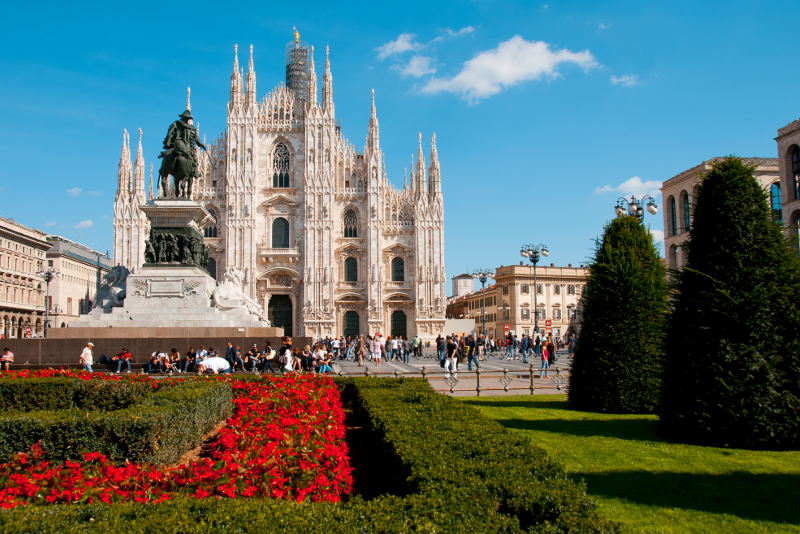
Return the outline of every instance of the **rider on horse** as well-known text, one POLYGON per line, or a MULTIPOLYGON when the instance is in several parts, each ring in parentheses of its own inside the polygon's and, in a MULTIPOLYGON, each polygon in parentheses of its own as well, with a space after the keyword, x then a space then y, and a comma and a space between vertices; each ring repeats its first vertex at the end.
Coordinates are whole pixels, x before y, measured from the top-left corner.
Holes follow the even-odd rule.
POLYGON ((206 148, 199 138, 197 131, 191 123, 192 119, 191 113, 189 108, 180 115, 181 120, 173 122, 170 126, 163 144, 164 151, 160 153, 159 158, 164 158, 159 172, 159 186, 160 196, 167 197, 167 179, 170 174, 174 179, 174 196, 187 198, 191 197, 191 184, 193 179, 197 177, 197 171, 198 165, 195 144, 205 150, 206 148))

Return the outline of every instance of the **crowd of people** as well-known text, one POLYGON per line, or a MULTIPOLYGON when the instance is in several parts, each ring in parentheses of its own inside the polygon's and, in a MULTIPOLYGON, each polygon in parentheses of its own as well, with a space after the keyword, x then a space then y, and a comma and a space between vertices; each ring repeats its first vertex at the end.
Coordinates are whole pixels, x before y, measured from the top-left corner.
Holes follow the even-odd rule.
MULTIPOLYGON (((373 335, 343 336, 337 338, 325 337, 303 347, 293 347, 292 337, 281 337, 282 345, 275 350, 267 339, 261 349, 256 343, 245 352, 237 345, 230 343, 219 352, 212 347, 206 349, 203 344, 196 350, 192 347, 182 353, 175 347, 168 351, 157 350, 151 354, 145 368, 146 373, 234 373, 238 372, 283 373, 296 372, 339 373, 339 360, 358 361, 358 367, 370 363, 380 367, 383 361, 394 361, 408 364, 412 356, 419 358, 423 356, 423 349, 431 346, 416 335, 410 339, 404 336, 386 337, 377 332, 373 335)), ((435 342, 436 356, 447 377, 458 372, 458 362, 467 363, 468 371, 480 368, 480 361, 499 352, 499 357, 529 363, 529 358, 540 360, 543 378, 548 376, 548 369, 557 361, 557 352, 561 344, 558 338, 549 334, 543 336, 523 334, 521 340, 511 333, 498 342, 493 337, 451 334, 444 337, 439 335, 435 342)), ((130 374, 132 355, 125 347, 113 358, 103 354, 97 363, 109 365, 119 373, 124 369, 130 374)), ((92 353, 93 343, 88 343, 78 361, 85 370, 92 372, 93 358, 92 353)), ((13 355, 6 348, 0 361, 6 369, 13 360, 13 355)), ((572 355, 577 339, 574 333, 563 340, 572 355)))

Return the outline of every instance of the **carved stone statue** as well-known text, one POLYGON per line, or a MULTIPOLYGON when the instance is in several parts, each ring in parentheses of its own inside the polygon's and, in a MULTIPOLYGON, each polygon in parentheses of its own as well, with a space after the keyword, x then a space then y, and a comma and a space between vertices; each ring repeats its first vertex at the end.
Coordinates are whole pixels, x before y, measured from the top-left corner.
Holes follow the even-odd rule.
POLYGON ((268 321, 260 305, 251 299, 245 294, 243 289, 245 277, 245 273, 241 270, 234 267, 229 267, 224 274, 224 282, 219 285, 214 291, 212 295, 214 306, 224 311, 239 308, 246 308, 249 313, 257 316, 264 321, 268 321))
POLYGON ((170 126, 163 144, 164 150, 160 153, 159 158, 163 158, 159 172, 158 185, 161 197, 168 197, 169 175, 173 177, 173 192, 175 197, 189 199, 191 198, 193 180, 198 177, 198 161, 195 146, 198 146, 205 150, 205 146, 200 140, 196 129, 192 124, 193 120, 189 108, 180 115, 181 120, 173 122, 170 126))
POLYGON ((122 307, 126 294, 126 280, 130 272, 126 267, 119 265, 114 267, 104 276, 102 284, 97 292, 97 297, 93 309, 98 310, 99 313, 107 312, 114 307, 122 307))

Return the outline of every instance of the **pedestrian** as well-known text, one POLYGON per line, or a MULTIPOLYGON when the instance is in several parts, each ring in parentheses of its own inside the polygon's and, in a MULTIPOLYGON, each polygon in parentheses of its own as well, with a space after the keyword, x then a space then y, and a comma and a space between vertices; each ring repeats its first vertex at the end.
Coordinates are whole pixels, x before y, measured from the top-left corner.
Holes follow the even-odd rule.
POLYGON ((557 359, 556 348, 551 336, 548 340, 547 348, 549 356, 549 362, 551 366, 554 365, 557 359))
POLYGON ((443 364, 445 371, 445 378, 450 378, 450 373, 452 372, 454 379, 457 375, 458 351, 458 346, 452 339, 448 338, 447 349, 447 354, 443 364))
POLYGON ((6 371, 10 371, 10 366, 14 360, 14 355, 7 346, 6 348, 3 349, 3 353, 0 357, 0 370, 6 371))
POLYGON ((116 374, 119 374, 121 370, 123 364, 127 364, 127 373, 131 373, 131 364, 130 366, 131 354, 127 349, 123 347, 121 353, 114 358, 117 362, 117 369, 116 374))
POLYGON ((467 348, 468 350, 467 355, 468 367, 468 371, 472 371, 472 362, 474 361, 476 369, 480 369, 476 352, 477 352, 476 348, 477 346, 475 341, 473 337, 469 336, 467 344, 467 348))
POLYGON ((226 351, 225 358, 230 364, 230 370, 235 372, 235 350, 231 342, 227 342, 227 347, 226 351))
POLYGON ((364 344, 363 335, 359 335, 356 340, 355 345, 355 353, 358 360, 358 365, 359 367, 363 366, 363 354, 365 349, 364 344))
POLYGON ((546 378, 548 377, 547 369, 549 368, 549 363, 547 346, 543 345, 541 348, 541 356, 542 370, 541 377, 546 378))
POLYGON ((82 365, 83 369, 91 373, 93 372, 92 368, 93 360, 92 350, 94 346, 94 343, 89 342, 80 355, 79 364, 82 365))
POLYGON ((292 338, 288 336, 283 336, 282 340, 283 344, 280 350, 279 359, 278 363, 280 367, 281 374, 292 372, 293 367, 292 354, 292 338))
POLYGON ((574 333, 570 335, 568 346, 569 354, 570 357, 574 357, 574 353, 577 342, 577 340, 575 335, 574 333))
POLYGON ((372 338, 371 342, 372 346, 372 359, 376 362, 376 366, 381 366, 381 351, 382 347, 377 333, 376 336, 372 338))
POLYGON ((265 340, 265 346, 264 350, 262 354, 262 374, 266 373, 268 368, 271 373, 276 372, 272 366, 273 361, 275 356, 275 351, 271 347, 269 340, 265 340))
POLYGON ((399 336, 395 336, 391 339, 392 361, 400 361, 400 357, 399 340, 400 342, 399 336))

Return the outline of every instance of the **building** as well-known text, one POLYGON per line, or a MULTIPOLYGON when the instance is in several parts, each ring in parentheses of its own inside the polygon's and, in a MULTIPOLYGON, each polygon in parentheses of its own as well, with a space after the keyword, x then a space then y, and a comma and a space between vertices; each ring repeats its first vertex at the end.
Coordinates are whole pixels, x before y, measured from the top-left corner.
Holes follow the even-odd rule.
MULTIPOLYGON (((219 280, 228 267, 245 271, 244 291, 263 305, 273 326, 283 327, 287 333, 306 336, 364 334, 371 332, 432 338, 443 331, 445 319, 444 217, 440 167, 434 133, 427 164, 419 133, 417 157, 401 189, 389 181, 379 139, 379 124, 373 91, 365 145, 360 151, 341 132, 341 122, 336 119, 328 48, 326 54, 320 102, 313 48, 297 39, 287 45, 287 85, 280 84, 258 102, 252 45, 246 75, 240 69, 236 47, 231 77, 226 130, 199 154, 201 176, 193 188, 193 197, 213 215, 217 223, 205 229, 205 241, 210 249, 209 271, 219 280)), ((142 264, 140 219, 132 207, 115 211, 115 262, 136 269, 142 264)), ((125 178, 130 175, 130 153, 126 135, 120 163, 118 198, 129 196, 131 207, 142 201, 143 177, 144 162, 138 150, 132 181, 125 178)))
POLYGON ((36 274, 41 268, 50 245, 46 240, 46 233, 18 224, 14 220, 0 217, 0 334, 4 338, 18 338, 38 336, 43 332, 44 317, 45 281, 36 274))
POLYGON ((473 278, 470 274, 462 274, 452 278, 452 293, 451 297, 457 297, 468 294, 473 292, 474 287, 473 278))
POLYGON ((101 253, 57 235, 48 235, 46 240, 52 247, 46 252, 47 266, 56 269, 60 275, 51 281, 49 291, 49 328, 64 327, 71 321, 77 320, 80 315, 91 311, 98 289, 103 282, 103 278, 113 266, 111 259, 101 253))
POLYGON ((486 310, 486 335, 497 338, 510 331, 520 337, 524 334, 531 335, 534 331, 535 319, 534 308, 538 308, 539 332, 545 332, 548 319, 554 336, 562 337, 569 333, 578 333, 580 329, 581 298, 588 279, 589 269, 584 266, 574 267, 570 264, 566 267, 557 267, 551 263, 549 267, 536 266, 536 301, 534 306, 533 265, 521 265, 501 266, 495 272, 495 285, 486 287, 485 304, 483 309, 484 296, 481 289, 464 296, 451 298, 448 304, 448 317, 459 318, 475 318, 477 333, 482 329, 482 310, 486 310))
MULTIPOLYGON (((778 130, 777 144, 780 181, 780 191, 783 201, 781 208, 781 219, 785 226, 785 233, 799 252, 800 250, 800 118, 778 130)), ((773 210, 778 208, 773 205, 773 210)))
POLYGON ((114 256, 115 265, 122 265, 135 272, 140 268, 144 261, 144 244, 149 234, 150 228, 150 223, 145 213, 139 209, 139 205, 153 198, 152 187, 152 162, 150 169, 150 193, 149 198, 145 199, 145 180, 144 159, 142 149, 142 130, 138 129, 139 137, 135 162, 131 166, 131 158, 128 132, 124 129, 123 136, 122 153, 118 168, 118 182, 114 205, 114 256))
MULTIPOLYGON (((669 268, 679 268, 686 264, 686 252, 680 248, 688 237, 692 219, 692 207, 703 175, 711 170, 713 164, 723 158, 712 158, 673 177, 663 183, 661 189, 664 204, 662 210, 664 226, 666 260, 669 268)), ((781 221, 781 174, 778 158, 742 158, 745 164, 755 166, 754 175, 765 191, 769 193, 773 216, 777 221, 781 221)))

